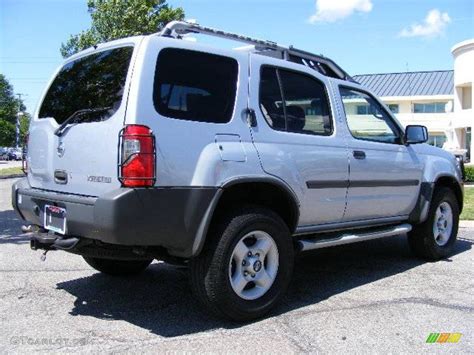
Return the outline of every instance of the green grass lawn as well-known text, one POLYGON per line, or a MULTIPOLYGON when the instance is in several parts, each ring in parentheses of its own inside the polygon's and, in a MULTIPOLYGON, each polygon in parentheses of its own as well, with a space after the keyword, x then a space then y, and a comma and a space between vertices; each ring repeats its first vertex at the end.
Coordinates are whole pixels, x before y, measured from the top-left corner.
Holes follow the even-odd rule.
POLYGON ((23 174, 21 167, 10 167, 12 168, 8 168, 0 169, 0 176, 3 176, 17 174, 23 174))
POLYGON ((469 187, 464 189, 465 194, 464 197, 464 204, 463 211, 460 218, 463 220, 474 220, 474 187, 469 187))

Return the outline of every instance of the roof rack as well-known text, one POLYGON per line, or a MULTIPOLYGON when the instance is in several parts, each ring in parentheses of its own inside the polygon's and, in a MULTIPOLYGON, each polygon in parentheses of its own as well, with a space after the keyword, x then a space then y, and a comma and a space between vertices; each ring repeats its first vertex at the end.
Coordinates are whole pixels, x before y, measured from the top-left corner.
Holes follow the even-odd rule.
POLYGON ((205 34, 212 36, 236 41, 254 45, 257 53, 270 56, 279 58, 285 60, 304 65, 313 69, 324 75, 344 80, 355 82, 343 69, 332 60, 326 57, 297 49, 292 46, 286 47, 278 44, 272 41, 256 39, 250 37, 202 26, 197 24, 183 21, 172 21, 166 25, 158 35, 168 37, 181 38, 182 35, 193 33, 205 34))

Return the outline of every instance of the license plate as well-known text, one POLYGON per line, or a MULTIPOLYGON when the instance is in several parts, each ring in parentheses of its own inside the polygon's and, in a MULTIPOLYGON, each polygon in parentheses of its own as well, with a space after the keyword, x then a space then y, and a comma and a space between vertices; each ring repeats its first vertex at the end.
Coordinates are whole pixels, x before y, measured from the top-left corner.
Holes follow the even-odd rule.
POLYGON ((64 235, 66 232, 66 209, 60 207, 49 205, 45 205, 44 214, 44 228, 64 235))

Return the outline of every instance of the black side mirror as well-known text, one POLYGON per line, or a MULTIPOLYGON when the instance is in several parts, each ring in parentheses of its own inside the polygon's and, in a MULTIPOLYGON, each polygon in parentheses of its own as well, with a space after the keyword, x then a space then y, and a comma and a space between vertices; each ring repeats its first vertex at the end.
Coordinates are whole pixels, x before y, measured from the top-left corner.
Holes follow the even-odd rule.
POLYGON ((428 131, 426 127, 421 125, 408 125, 405 130, 405 134, 404 139, 405 144, 415 144, 424 143, 428 141, 428 131))

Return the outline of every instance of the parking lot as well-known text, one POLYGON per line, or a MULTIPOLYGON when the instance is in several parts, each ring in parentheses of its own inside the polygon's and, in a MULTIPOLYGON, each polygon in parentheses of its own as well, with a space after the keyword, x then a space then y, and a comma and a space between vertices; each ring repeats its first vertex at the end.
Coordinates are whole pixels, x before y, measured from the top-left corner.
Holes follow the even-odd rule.
POLYGON ((191 294, 186 270, 156 262, 140 276, 129 278, 108 277, 95 272, 79 256, 60 252, 49 252, 45 262, 40 261, 41 253, 30 250, 27 236, 20 234, 21 222, 10 207, 10 180, 0 180, 0 318, 2 326, 0 337, 0 352, 59 351, 130 352, 187 351, 210 352, 321 352, 325 353, 346 352, 446 352, 466 353, 473 351, 474 307, 474 249, 474 227, 462 226, 454 256, 432 264, 412 257, 404 236, 333 248, 306 254, 297 260, 293 283, 282 304, 265 319, 249 324, 236 324, 213 319, 202 309, 191 294), (433 332, 454 332, 463 333, 459 343, 427 344, 425 339, 433 332))

